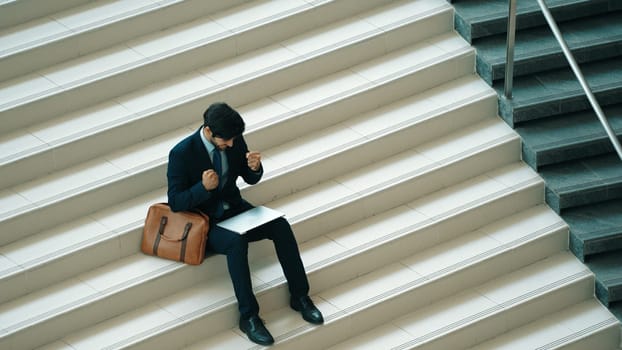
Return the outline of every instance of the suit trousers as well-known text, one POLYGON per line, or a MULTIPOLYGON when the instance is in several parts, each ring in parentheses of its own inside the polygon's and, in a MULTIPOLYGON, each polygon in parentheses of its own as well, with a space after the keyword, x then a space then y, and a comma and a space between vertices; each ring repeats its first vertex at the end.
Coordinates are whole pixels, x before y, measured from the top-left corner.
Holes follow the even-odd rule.
POLYGON ((300 297, 308 295, 309 285, 304 267, 300 257, 298 246, 290 225, 285 218, 279 218, 253 229, 242 235, 214 225, 210 229, 207 245, 208 251, 226 255, 228 269, 238 303, 239 312, 242 319, 258 314, 259 308, 256 298, 253 292, 251 277, 248 260, 248 243, 265 239, 272 240, 281 266, 288 283, 288 287, 292 297, 300 297))

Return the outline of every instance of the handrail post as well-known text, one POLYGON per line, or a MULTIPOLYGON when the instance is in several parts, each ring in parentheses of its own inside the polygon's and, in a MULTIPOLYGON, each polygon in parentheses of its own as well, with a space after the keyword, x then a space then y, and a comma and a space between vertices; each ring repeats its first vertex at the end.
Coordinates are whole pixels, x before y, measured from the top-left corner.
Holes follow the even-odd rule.
POLYGON ((516 0, 509 0, 508 21, 507 29, 506 50, 506 59, 505 74, 504 93, 507 100, 512 98, 514 62, 515 33, 516 29, 516 0))
POLYGON ((613 145, 620 159, 622 160, 622 147, 616 135, 603 112, 590 87, 583 75, 572 53, 562 35, 554 19, 544 1, 545 0, 537 0, 546 19, 553 33, 561 47, 574 73, 587 96, 589 101, 601 122, 613 145))

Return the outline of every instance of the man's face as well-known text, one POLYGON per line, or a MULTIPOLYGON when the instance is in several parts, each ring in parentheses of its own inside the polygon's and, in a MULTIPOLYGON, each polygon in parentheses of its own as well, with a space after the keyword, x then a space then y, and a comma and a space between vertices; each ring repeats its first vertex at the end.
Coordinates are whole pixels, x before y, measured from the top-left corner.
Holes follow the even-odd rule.
POLYGON ((204 127, 204 132, 207 139, 209 141, 218 149, 221 150, 225 150, 233 146, 233 143, 235 138, 228 139, 224 139, 219 137, 214 136, 208 126, 204 127))

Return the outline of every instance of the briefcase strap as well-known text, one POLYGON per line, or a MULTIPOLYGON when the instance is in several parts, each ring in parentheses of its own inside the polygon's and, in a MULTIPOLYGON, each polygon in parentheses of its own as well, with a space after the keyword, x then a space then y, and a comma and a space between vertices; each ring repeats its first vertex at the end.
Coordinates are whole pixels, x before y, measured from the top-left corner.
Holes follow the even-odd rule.
MULTIPOLYGON (((187 238, 190 230, 192 226, 192 222, 188 222, 184 227, 184 231, 182 237, 179 241, 181 241, 180 256, 180 262, 185 262, 185 255, 187 243, 187 238)), ((164 229, 168 221, 168 216, 162 216, 159 227, 158 234, 155 238, 153 248, 153 254, 157 256, 157 253, 161 238, 164 234, 164 229)))

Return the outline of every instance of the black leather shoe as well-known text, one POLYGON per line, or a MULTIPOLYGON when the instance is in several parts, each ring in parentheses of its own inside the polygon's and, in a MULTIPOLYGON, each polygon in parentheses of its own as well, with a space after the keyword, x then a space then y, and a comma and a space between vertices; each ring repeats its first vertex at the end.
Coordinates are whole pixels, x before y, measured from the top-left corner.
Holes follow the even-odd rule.
POLYGON ((309 296, 305 296, 300 298, 291 298, 290 303, 291 308, 295 310, 300 312, 304 320, 313 324, 323 324, 324 320, 322 314, 319 309, 315 306, 309 296))
POLYGON ((272 345, 274 341, 273 337, 264 325, 263 321, 256 315, 254 315, 247 319, 240 319, 239 326, 240 330, 244 332, 252 342, 262 345, 272 345))

